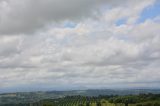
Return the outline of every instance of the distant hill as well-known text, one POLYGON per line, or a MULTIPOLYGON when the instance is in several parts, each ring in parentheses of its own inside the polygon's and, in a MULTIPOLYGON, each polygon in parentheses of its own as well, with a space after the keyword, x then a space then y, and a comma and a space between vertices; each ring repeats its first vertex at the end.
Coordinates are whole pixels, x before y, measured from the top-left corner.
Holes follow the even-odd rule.
POLYGON ((0 94, 0 104, 9 103, 26 103, 30 102, 28 103, 34 102, 45 99, 50 99, 61 98, 67 96, 81 95, 84 96, 90 96, 107 95, 128 95, 133 94, 131 95, 146 94, 151 93, 156 94, 160 94, 160 89, 129 89, 121 90, 105 89, 97 89, 93 90, 80 90, 64 91, 46 91, 30 92, 22 92, 12 93, 8 93, 0 94))

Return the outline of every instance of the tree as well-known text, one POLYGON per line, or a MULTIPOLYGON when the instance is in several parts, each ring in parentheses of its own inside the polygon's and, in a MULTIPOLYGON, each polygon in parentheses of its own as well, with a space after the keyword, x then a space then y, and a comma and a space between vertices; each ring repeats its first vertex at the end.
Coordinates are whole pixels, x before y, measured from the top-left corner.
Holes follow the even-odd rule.
POLYGON ((88 102, 86 102, 86 106, 90 106, 90 103, 88 102))
POLYGON ((97 101, 96 106, 101 106, 101 104, 102 103, 98 102, 97 101))

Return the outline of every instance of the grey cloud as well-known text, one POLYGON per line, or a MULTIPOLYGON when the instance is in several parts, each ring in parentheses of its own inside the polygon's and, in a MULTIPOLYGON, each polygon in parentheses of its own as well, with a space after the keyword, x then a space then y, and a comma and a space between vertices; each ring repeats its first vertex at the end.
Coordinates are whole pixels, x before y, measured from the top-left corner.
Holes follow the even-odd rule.
POLYGON ((2 0, 0 3, 0 34, 3 35, 10 34, 10 35, 14 34, 25 33, 29 33, 34 32, 42 28, 47 25, 51 25, 53 22, 57 22, 67 20, 75 20, 82 19, 89 16, 93 16, 95 11, 94 10, 98 9, 98 5, 103 4, 114 5, 123 4, 122 1, 123 0, 119 0, 118 2, 115 0, 98 0, 100 1, 94 0, 47 0, 13 0, 2 0))
POLYGON ((15 54, 19 54, 21 52, 19 48, 20 44, 20 39, 16 37, 6 38, 8 37, 2 37, 0 41, 0 57, 14 56, 15 54))

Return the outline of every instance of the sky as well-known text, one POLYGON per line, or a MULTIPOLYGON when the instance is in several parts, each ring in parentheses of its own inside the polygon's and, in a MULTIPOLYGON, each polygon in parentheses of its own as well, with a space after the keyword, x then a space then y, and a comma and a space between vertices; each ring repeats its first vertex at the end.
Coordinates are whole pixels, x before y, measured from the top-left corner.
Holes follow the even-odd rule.
POLYGON ((130 88, 160 88, 160 10, 160 0, 0 0, 0 92, 32 91, 41 90, 70 90, 87 89, 130 88))

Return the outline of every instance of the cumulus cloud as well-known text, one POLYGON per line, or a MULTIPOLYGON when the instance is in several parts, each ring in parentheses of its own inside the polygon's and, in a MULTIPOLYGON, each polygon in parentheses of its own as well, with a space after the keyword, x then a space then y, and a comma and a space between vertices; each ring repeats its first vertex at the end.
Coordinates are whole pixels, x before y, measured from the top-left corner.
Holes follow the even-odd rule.
MULTIPOLYGON (((68 20, 74 20, 81 19, 88 16, 93 15, 93 10, 96 10, 97 6, 102 4, 106 2, 105 0, 98 1, 96 0, 83 0, 77 1, 79 0, 57 0, 44 0, 46 1, 40 0, 34 0, 36 1, 30 0, 15 0, 17 1, 9 0, 1 0, 0 5, 0 33, 3 34, 13 34, 13 33, 17 34, 22 33, 26 33, 33 32, 38 29, 52 23, 53 22, 68 20)), ((108 2, 112 2, 109 0, 108 0, 108 2)), ((112 3, 110 4, 114 4, 116 3, 112 3)))
POLYGON ((99 1, 95 0, 82 0, 78 1, 72 0, 64 1, 66 0, 34 0, 36 1, 28 0, 1 0, 0 3, 0 56, 0 86, 2 89, 23 88, 31 88, 32 90, 41 84, 42 89, 62 89, 64 86, 69 85, 68 89, 95 88, 106 88, 138 87, 152 87, 150 86, 158 87, 159 78, 160 48, 160 38, 159 31, 160 25, 158 16, 152 19, 148 19, 141 23, 136 23, 142 11, 149 6, 153 5, 156 1, 152 0, 144 0, 140 1, 138 0, 132 1, 126 0, 125 2, 113 0, 103 0, 99 1), (127 19, 125 23, 119 26, 116 25, 116 21, 123 18, 127 19), (71 22, 75 25, 66 24, 71 22))
MULTIPOLYGON (((54 22, 59 22, 67 20, 77 20, 86 18, 90 16, 94 17, 98 17, 96 16, 101 14, 99 14, 98 10, 100 10, 100 6, 116 6, 123 5, 127 4, 124 2, 126 2, 131 5, 134 5, 132 13, 128 12, 129 10, 125 12, 122 13, 122 15, 128 13, 129 15, 133 17, 128 21, 132 21, 135 18, 137 17, 136 12, 140 12, 139 10, 144 8, 144 7, 149 4, 154 0, 146 0, 148 1, 143 0, 143 2, 135 1, 130 3, 130 1, 128 0, 118 0, 120 1, 114 0, 99 0, 101 1, 93 0, 79 0, 81 1, 75 0, 67 0, 69 1, 63 0, 44 0, 46 1, 40 0, 36 1, 30 0, 15 0, 17 1, 9 0, 1 0, 0 5, 0 34, 4 35, 5 34, 10 34, 29 33, 34 32, 54 22), (134 6, 138 4, 136 3, 141 3, 137 5, 139 6, 134 6)), ((111 13, 115 14, 116 10, 111 13)), ((110 17, 114 19, 113 15, 110 17)))

